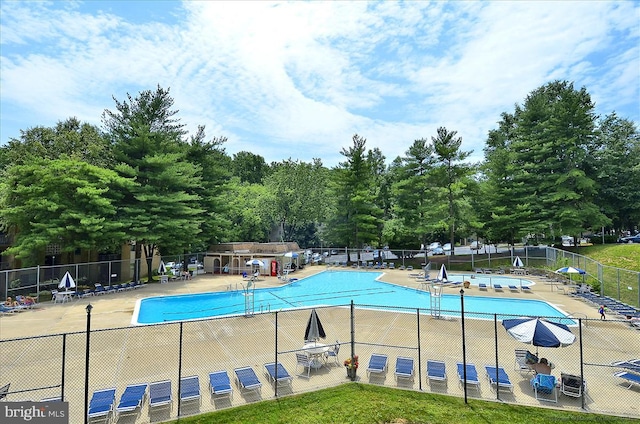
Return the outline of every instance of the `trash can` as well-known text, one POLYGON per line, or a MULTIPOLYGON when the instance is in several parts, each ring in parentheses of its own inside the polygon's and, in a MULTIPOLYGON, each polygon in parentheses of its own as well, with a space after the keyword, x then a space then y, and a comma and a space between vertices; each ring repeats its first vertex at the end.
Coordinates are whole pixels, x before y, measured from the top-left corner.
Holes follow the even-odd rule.
POLYGON ((163 284, 168 283, 168 276, 166 275, 161 275, 160 278, 160 283, 163 284))

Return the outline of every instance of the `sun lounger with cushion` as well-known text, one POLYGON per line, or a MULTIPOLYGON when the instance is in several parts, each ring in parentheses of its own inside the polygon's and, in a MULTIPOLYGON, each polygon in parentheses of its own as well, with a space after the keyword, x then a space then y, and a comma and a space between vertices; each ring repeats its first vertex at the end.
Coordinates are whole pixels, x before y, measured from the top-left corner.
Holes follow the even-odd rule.
POLYGON ((269 382, 275 385, 277 381, 277 385, 292 385, 293 378, 279 361, 277 364, 273 363, 268 363, 264 365, 267 375, 269 382))
POLYGON ((493 284, 494 291, 501 291, 499 292, 503 291, 503 288, 501 284, 493 284))
POLYGON ((150 410, 163 407, 167 407, 171 408, 172 402, 171 380, 166 380, 162 381, 154 382, 149 384, 149 408, 150 410))
POLYGON ((487 288, 487 285, 484 283, 480 283, 478 284, 479 290, 485 290, 486 292, 487 288))
POLYGON ((630 389, 634 384, 640 386, 640 374, 637 374, 632 372, 624 371, 620 371, 622 372, 618 372, 614 373, 614 376, 622 379, 625 380, 625 384, 629 384, 628 388, 626 389, 630 389))
POLYGON ((524 292, 531 292, 531 288, 529 286, 523 285, 522 284, 521 289, 524 292))
POLYGON ((248 391, 255 391, 256 393, 260 393, 262 384, 259 380, 252 367, 243 367, 241 368, 236 368, 234 371, 236 378, 237 385, 242 389, 248 391))
POLYGON ((387 359, 388 359, 387 355, 379 354, 372 354, 370 358, 369 364, 366 370, 367 375, 374 374, 381 374, 386 372, 387 368, 387 359))
POLYGON ((513 385, 510 380, 508 375, 502 366, 497 368, 494 366, 486 365, 485 368, 490 385, 491 389, 494 386, 501 388, 505 388, 513 392, 513 385))
POLYGON ((200 385, 198 376, 190 376, 181 378, 180 383, 180 394, 179 394, 181 402, 187 402, 196 401, 200 402, 201 398, 200 385))
POLYGON ((403 357, 398 357, 396 361, 395 377, 397 381, 399 378, 407 379, 413 379, 414 375, 414 362, 413 358, 403 357))
POLYGON ((147 384, 128 385, 124 391, 116 408, 116 411, 118 415, 137 413, 140 411, 146 398, 147 384))
POLYGON ((433 382, 447 382, 446 367, 445 363, 443 361, 429 360, 427 362, 427 378, 430 384, 433 382))
POLYGON ((635 373, 640 374, 640 359, 632 359, 634 360, 612 362, 612 366, 624 369, 635 373))
POLYGON ((116 388, 110 388, 95 391, 92 395, 89 405, 88 412, 88 417, 90 422, 100 421, 109 422, 112 414, 115 402, 115 398, 116 388))
POLYGON ((465 384, 473 386, 480 392, 480 382, 475 365, 472 363, 467 363, 466 367, 461 363, 457 363, 457 372, 460 384, 463 385, 465 384), (466 382, 465 380, 465 376, 464 372, 466 368, 466 382))
POLYGON ((508 286, 510 291, 513 292, 519 292, 519 290, 517 286, 513 285, 510 285, 508 286))

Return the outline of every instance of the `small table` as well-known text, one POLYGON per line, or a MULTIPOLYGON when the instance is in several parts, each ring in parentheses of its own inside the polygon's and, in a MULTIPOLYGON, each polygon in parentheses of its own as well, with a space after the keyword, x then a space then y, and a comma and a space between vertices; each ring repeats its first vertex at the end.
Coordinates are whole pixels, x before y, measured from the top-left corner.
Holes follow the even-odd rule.
POLYGON ((303 349, 311 359, 311 364, 312 368, 317 369, 322 367, 324 361, 322 359, 330 348, 330 346, 320 343, 314 342, 304 344, 303 349))
POLYGON ((65 291, 63 292, 58 292, 56 295, 56 304, 57 302, 57 297, 60 296, 60 301, 63 303, 71 300, 73 295, 75 294, 75 291, 65 291))

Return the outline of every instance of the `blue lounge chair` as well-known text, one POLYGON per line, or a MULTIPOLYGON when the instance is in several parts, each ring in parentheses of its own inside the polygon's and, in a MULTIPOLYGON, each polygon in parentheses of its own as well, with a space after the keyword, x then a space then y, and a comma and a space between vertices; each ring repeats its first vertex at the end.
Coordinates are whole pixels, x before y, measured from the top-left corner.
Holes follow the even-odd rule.
POLYGON ((167 380, 155 382, 149 384, 149 411, 156 408, 167 407, 171 408, 172 404, 172 398, 171 381, 167 380))
POLYGON ((196 401, 200 402, 201 398, 200 385, 198 376, 189 376, 181 378, 180 383, 180 393, 179 397, 181 402, 187 402, 196 401))
POLYGON ((502 284, 493 284, 494 291, 503 291, 503 289, 501 285, 502 284))
POLYGON ((612 366, 625 369, 625 370, 633 372, 637 374, 640 374, 640 359, 632 359, 634 360, 612 362, 612 366))
POLYGON ((379 354, 372 354, 370 358, 369 364, 366 370, 368 376, 373 373, 374 374, 381 374, 386 372, 387 368, 387 359, 388 359, 387 355, 379 354))
POLYGON ((501 388, 505 388, 513 392, 513 385, 510 380, 508 375, 502 366, 497 368, 494 366, 486 365, 485 368, 490 385, 491 389, 494 386, 501 388), (497 379, 495 378, 497 373, 497 379))
POLYGON ((406 379, 413 379, 414 375, 414 359, 406 357, 398 357, 396 361, 395 376, 396 380, 401 378, 406 379))
POLYGON ((436 382, 447 382, 446 367, 445 363, 443 361, 427 360, 427 378, 430 384, 435 381, 436 382))
POLYGON ((134 413, 138 413, 140 410, 146 398, 147 384, 128 385, 124 391, 116 408, 117 415, 122 415, 134 413))
POLYGON ((487 288, 487 285, 484 283, 480 283, 478 284, 479 290, 485 290, 486 292, 487 288))
POLYGON ((233 370, 236 376, 236 380, 239 387, 244 390, 249 391, 255 391, 256 393, 260 393, 262 384, 259 380, 252 367, 243 367, 233 370))
POLYGON ((558 395, 556 387, 556 379, 553 375, 540 374, 536 374, 531 380, 531 385, 534 390, 535 397, 537 400, 553 402, 558 403, 558 395), (540 396, 542 395, 553 395, 553 397, 540 396))
POLYGON ((480 382, 475 365, 472 363, 467 363, 466 367, 461 363, 457 363, 457 372, 459 380, 459 384, 464 385, 465 384, 473 386, 480 392, 480 382), (464 372, 466 368, 466 382, 464 372))
POLYGON ((269 382, 275 385, 276 383, 279 385, 286 385, 291 386, 293 378, 279 361, 277 364, 273 363, 268 363, 264 365, 267 375, 269 382))
POLYGON ((639 386, 640 386, 640 374, 636 374, 631 372, 626 371, 622 371, 620 372, 614 373, 614 376, 622 379, 625 380, 625 384, 629 384, 630 385, 626 388, 629 389, 635 384, 639 386))
POLYGON ((209 385, 211 396, 220 396, 225 395, 232 399, 233 395, 233 389, 228 375, 226 371, 218 371, 209 374, 209 385))
POLYGON ((88 411, 88 418, 91 422, 100 421, 109 422, 112 414, 115 402, 115 397, 116 389, 113 388, 99 390, 94 392, 90 401, 88 411))
POLYGON ((531 288, 529 286, 523 285, 521 287, 522 292, 531 292, 531 288))
POLYGON ((519 292, 519 290, 517 286, 513 285, 508 285, 510 291, 513 292, 519 292))

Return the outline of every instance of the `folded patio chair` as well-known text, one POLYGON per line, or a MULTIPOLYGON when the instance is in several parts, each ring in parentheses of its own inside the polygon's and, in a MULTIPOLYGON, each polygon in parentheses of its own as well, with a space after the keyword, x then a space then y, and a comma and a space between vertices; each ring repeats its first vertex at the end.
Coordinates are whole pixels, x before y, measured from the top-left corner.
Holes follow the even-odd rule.
POLYGON ((459 380, 459 384, 464 386, 465 382, 465 378, 464 371, 466 367, 466 385, 473 385, 480 392, 480 382, 476 368, 473 363, 467 363, 465 367, 462 363, 457 363, 457 372, 459 380))
POLYGON ((140 410, 146 398, 147 384, 128 385, 120 398, 116 411, 118 415, 122 415, 135 413, 137 414, 140 410))
POLYGON ((571 374, 561 373, 561 388, 560 386, 561 393, 571 397, 581 397, 586 391, 586 382, 579 376, 571 374))
POLYGON ((172 404, 172 397, 171 382, 172 381, 168 380, 154 382, 149 384, 149 411, 156 408, 167 407, 171 408, 172 404))
POLYGON ((279 361, 277 364, 273 363, 268 363, 264 365, 267 375, 269 382, 275 385, 276 383, 279 385, 286 385, 291 386, 293 378, 279 361), (275 375, 277 371, 277 376, 275 375))
POLYGON ((304 377, 304 369, 307 368, 306 378, 310 378, 310 372, 313 366, 313 361, 310 357, 303 353, 296 353, 296 373, 298 366, 302 366, 302 373, 299 373, 296 375, 304 377))
POLYGON ((490 389, 494 386, 501 388, 505 388, 513 392, 513 385, 510 380, 508 375, 502 366, 497 368, 495 366, 485 365, 485 368, 490 385, 490 389))
POLYGON ((396 380, 401 378, 406 379, 413 379, 414 375, 414 359, 406 357, 397 357, 396 364, 395 372, 395 376, 396 380))
POLYGON ((629 384, 630 385, 626 388, 629 389, 635 384, 639 386, 640 386, 640 374, 637 374, 632 372, 624 371, 620 371, 622 372, 618 372, 614 373, 614 376, 622 379, 625 380, 625 384, 629 384))
POLYGON ((200 384, 198 376, 190 376, 181 378, 180 383, 180 391, 179 396, 181 402, 187 402, 196 401, 200 402, 201 398, 200 388, 200 384))
POLYGON ((534 390, 534 395, 537 400, 553 402, 558 403, 558 395, 556 385, 556 379, 553 375, 540 374, 536 374, 531 380, 531 385, 534 390), (553 397, 548 397, 548 395, 553 395, 553 397))
POLYGON ((237 383, 240 388, 249 391, 256 391, 256 393, 260 393, 261 388, 262 384, 259 380, 252 367, 243 367, 241 368, 236 368, 234 371, 236 378, 237 383))
POLYGON ((388 359, 387 355, 379 354, 372 354, 370 358, 369 364, 366 370, 368 376, 373 373, 377 374, 381 374, 386 372, 387 368, 387 359, 388 359))
POLYGON ((231 400, 233 396, 233 390, 227 371, 221 370, 209 374, 209 385, 211 396, 220 396, 227 395, 231 400))
POLYGON ((447 382, 446 367, 445 363, 443 361, 429 360, 427 362, 427 378, 430 385, 433 382, 447 382))
POLYGON ((115 398, 116 388, 108 388, 110 389, 105 389, 94 391, 91 398, 88 409, 88 418, 90 422, 99 421, 109 422, 112 414, 115 402, 115 398))

